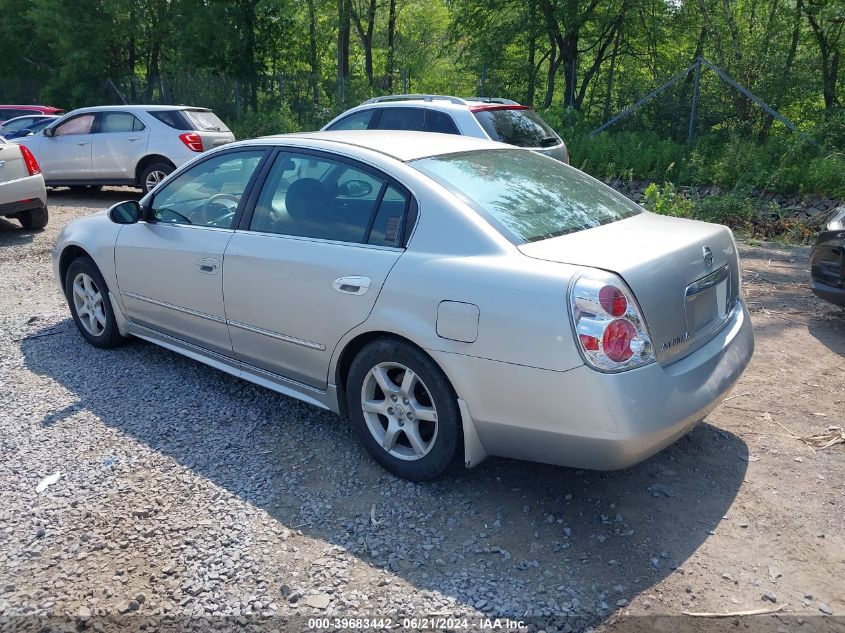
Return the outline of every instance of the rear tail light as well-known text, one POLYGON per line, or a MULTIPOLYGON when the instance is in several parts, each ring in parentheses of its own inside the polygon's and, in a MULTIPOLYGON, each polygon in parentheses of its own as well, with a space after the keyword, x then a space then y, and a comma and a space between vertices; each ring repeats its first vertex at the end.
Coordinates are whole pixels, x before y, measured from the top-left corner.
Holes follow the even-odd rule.
POLYGON ((597 269, 577 278, 572 285, 569 298, 570 308, 581 353, 587 363, 598 370, 615 372, 630 369, 654 362, 654 351, 644 318, 632 293, 618 276, 597 269))
POLYGON ((33 176, 42 173, 35 157, 29 149, 29 148, 23 145, 20 145, 20 150, 27 169, 30 176, 33 176))
POLYGON ((179 139, 192 151, 197 152, 203 152, 203 144, 200 135, 195 132, 187 132, 179 135, 179 139))

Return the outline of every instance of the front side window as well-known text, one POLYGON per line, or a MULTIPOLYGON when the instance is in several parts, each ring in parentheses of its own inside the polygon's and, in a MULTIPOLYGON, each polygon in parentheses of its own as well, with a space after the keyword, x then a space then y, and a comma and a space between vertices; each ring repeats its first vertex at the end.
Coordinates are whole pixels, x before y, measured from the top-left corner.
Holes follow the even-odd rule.
POLYGON ((466 152, 432 157, 411 161, 411 165, 444 186, 470 205, 507 238, 516 244, 536 241, 579 231, 620 220, 641 213, 641 207, 597 180, 570 166, 528 150, 503 149, 466 152))
POLYGON ((248 184, 266 152, 262 150, 251 150, 221 154, 197 164, 163 186, 155 195, 150 210, 154 222, 228 228, 233 228, 239 205, 248 184))
POLYGON ((131 113, 121 112, 106 112, 100 114, 99 129, 99 133, 124 133, 143 130, 145 125, 131 113))
MULTIPOLYGON (((399 191, 384 178, 366 169, 324 157, 285 151, 277 157, 258 200, 250 226, 250 230, 269 233, 356 243, 369 243, 392 246, 399 246, 407 204, 403 202, 385 208, 388 191, 399 191)), ((391 193, 391 201, 403 194, 391 193)))
POLYGON ((335 123, 327 129, 332 131, 345 130, 364 130, 368 129, 374 113, 374 109, 368 109, 353 113, 343 118, 335 123))
POLYGON ((380 116, 376 124, 376 129, 391 130, 424 131, 425 127, 425 109, 421 108, 401 107, 386 107, 380 110, 380 116))
POLYGON ((58 126, 55 130, 55 136, 89 134, 91 132, 95 117, 95 114, 82 114, 67 121, 58 126))

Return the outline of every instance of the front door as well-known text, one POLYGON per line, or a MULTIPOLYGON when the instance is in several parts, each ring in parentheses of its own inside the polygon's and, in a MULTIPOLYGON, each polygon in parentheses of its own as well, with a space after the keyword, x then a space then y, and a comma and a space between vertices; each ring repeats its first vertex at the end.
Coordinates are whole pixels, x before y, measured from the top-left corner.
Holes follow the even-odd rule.
POLYGON ((116 268, 119 288, 128 320, 217 353, 231 355, 232 349, 228 333, 223 303, 222 268, 224 251, 234 232, 246 191, 267 150, 256 148, 218 154, 194 165, 157 190, 145 211, 146 221, 122 227, 115 248, 116 268))
POLYGON ((368 167, 318 154, 293 152, 279 152, 269 173, 251 218, 245 218, 226 248, 223 279, 227 319, 235 356, 247 363, 317 388, 326 388, 328 368, 332 352, 344 334, 367 319, 390 270, 402 254, 410 197, 401 186, 368 167))
POLYGON ((53 129, 54 136, 41 135, 40 144, 36 156, 47 184, 52 182, 87 181, 93 179, 92 162, 92 129, 95 118, 95 113, 84 113, 68 119, 53 129))

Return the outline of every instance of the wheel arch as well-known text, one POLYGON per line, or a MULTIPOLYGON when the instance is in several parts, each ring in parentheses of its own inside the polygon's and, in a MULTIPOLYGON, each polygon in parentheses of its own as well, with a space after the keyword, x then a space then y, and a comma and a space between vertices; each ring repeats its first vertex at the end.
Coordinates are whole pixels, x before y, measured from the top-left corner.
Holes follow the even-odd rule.
POLYGON ((89 257, 93 262, 93 258, 88 251, 76 244, 69 244, 62 250, 59 261, 59 279, 62 290, 66 292, 65 282, 65 278, 69 267, 73 261, 81 257, 89 257))
POLYGON ((167 163, 175 169, 176 167, 173 161, 162 155, 158 154, 149 154, 141 159, 137 164, 135 170, 135 181, 139 186, 141 183, 141 175, 146 168, 152 164, 159 162, 167 163))
POLYGON ((337 392, 338 405, 341 413, 345 418, 348 414, 346 403, 346 382, 349 370, 354 359, 361 349, 373 341, 381 339, 390 339, 410 345, 426 356, 445 376, 454 395, 458 397, 452 380, 441 365, 420 344, 405 336, 396 333, 383 330, 374 330, 359 333, 345 343, 337 356, 337 360, 335 364, 333 377, 337 392))

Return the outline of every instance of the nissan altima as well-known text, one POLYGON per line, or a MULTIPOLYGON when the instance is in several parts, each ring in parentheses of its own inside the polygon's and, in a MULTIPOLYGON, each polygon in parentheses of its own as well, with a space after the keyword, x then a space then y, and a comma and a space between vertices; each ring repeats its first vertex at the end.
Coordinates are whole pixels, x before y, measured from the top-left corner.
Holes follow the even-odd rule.
POLYGON ((69 223, 58 238, 53 255, 55 273, 80 333, 92 345, 108 349, 134 335, 231 374, 348 417, 366 450, 391 473, 417 482, 437 477, 459 460, 471 468, 490 455, 596 469, 618 469, 637 463, 678 439, 709 414, 734 385, 752 355, 755 340, 741 294, 739 265, 734 237, 725 226, 652 214, 575 168, 527 150, 462 136, 411 132, 348 131, 277 136, 235 143, 204 154, 176 171, 145 197, 69 223))

